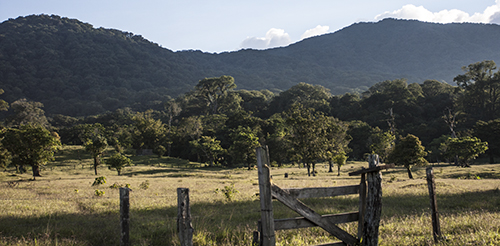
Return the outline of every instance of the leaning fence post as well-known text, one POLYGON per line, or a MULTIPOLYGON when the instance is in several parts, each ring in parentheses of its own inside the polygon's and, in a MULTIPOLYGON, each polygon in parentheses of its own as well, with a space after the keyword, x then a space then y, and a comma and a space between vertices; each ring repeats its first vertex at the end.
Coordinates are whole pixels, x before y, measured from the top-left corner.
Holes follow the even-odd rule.
POLYGON ((177 188, 178 202, 178 208, 177 227, 179 235, 180 243, 181 246, 193 246, 193 234, 194 230, 192 226, 191 219, 190 207, 189 202, 189 188, 177 188))
POLYGON ((121 188, 119 189, 120 195, 120 220, 121 230, 120 245, 123 246, 130 246, 129 233, 129 229, 130 221, 129 212, 130 208, 129 201, 129 193, 130 189, 125 187, 126 188, 121 188))
MULTIPOLYGON (((364 246, 373 245, 378 245, 379 226, 381 213, 382 203, 382 189, 381 185, 382 181, 382 176, 380 171, 376 171, 367 173, 367 198, 366 211, 364 219, 364 230, 362 243, 364 246)), ((379 159, 378 155, 374 154, 369 156, 369 168, 379 166, 379 159)))
POLYGON ((275 239, 273 211, 272 203, 271 186, 270 174, 269 167, 265 164, 269 164, 267 157, 266 149, 260 147, 256 149, 259 183, 259 193, 261 209, 261 240, 260 244, 263 246, 275 246, 275 239))
POLYGON ((430 199, 430 203, 432 214, 432 218, 433 234, 434 240, 437 244, 441 238, 441 232, 440 228, 439 215, 437 207, 436 193, 434 176, 433 169, 432 167, 427 167, 426 172, 428 187, 430 199))

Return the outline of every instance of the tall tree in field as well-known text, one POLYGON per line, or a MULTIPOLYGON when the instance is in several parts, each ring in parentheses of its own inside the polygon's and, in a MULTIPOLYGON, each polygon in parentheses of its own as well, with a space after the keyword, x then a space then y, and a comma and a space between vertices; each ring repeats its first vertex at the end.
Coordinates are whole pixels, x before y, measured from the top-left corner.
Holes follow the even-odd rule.
POLYGON ((6 131, 2 140, 2 145, 12 154, 12 163, 19 167, 26 165, 31 165, 34 179, 41 176, 40 171, 40 167, 46 164, 50 160, 52 160, 54 153, 61 144, 57 135, 40 126, 28 124, 29 125, 23 125, 18 129, 11 128, 6 131))
POLYGON ((458 156, 458 162, 460 166, 465 167, 470 167, 470 161, 476 158, 481 154, 485 152, 488 148, 488 143, 484 142, 479 139, 475 137, 462 137, 458 138, 449 138, 447 143, 445 156, 452 157, 458 156))
POLYGON ((491 120, 500 117, 500 71, 494 71, 497 69, 495 61, 484 61, 475 63, 462 68, 465 72, 465 73, 454 78, 454 81, 465 91, 459 102, 464 111, 476 120, 491 120))
POLYGON ((232 90, 237 87, 232 76, 223 76, 220 77, 206 78, 202 80, 196 85, 195 90, 196 95, 201 98, 209 109, 209 114, 218 114, 222 107, 221 102, 228 94, 232 90))
POLYGON ((424 157, 428 154, 427 153, 424 146, 422 146, 420 140, 414 135, 409 134, 405 137, 400 139, 396 144, 393 149, 390 153, 387 158, 387 162, 393 163, 397 165, 403 165, 407 170, 409 179, 413 179, 413 176, 411 172, 411 166, 418 166, 425 165, 428 163, 424 157))
POLYGON ((101 164, 100 157, 108 146, 107 140, 105 136, 105 129, 100 123, 96 123, 92 125, 86 124, 83 128, 84 130, 81 136, 82 141, 86 151, 90 152, 92 156, 94 161, 93 165, 95 173, 98 176, 97 167, 101 164))
POLYGON ((500 118, 493 120, 487 122, 481 121, 476 122, 474 129, 474 135, 480 139, 486 141, 488 144, 488 149, 486 152, 488 155, 490 160, 490 164, 494 164, 494 156, 500 156, 500 118))
POLYGON ((124 155, 120 153, 117 153, 104 161, 112 168, 115 168, 119 176, 120 174, 121 176, 121 171, 125 166, 129 166, 133 163, 132 162, 129 158, 124 155))
POLYGON ((286 113, 286 123, 290 126, 290 131, 287 136, 289 138, 292 145, 293 158, 302 162, 307 168, 309 177, 311 174, 315 177, 315 165, 318 160, 324 159, 324 155, 326 139, 324 132, 325 122, 317 119, 325 116, 319 113, 315 113, 314 109, 310 108, 305 108, 300 104, 294 104, 286 113))

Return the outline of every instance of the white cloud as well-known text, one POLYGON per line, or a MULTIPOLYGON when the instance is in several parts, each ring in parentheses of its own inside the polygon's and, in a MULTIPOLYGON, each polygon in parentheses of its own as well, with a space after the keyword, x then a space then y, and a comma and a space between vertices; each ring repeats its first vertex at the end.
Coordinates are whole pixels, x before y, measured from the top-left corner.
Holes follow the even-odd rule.
POLYGON ((437 12, 432 12, 421 6, 417 6, 410 4, 405 5, 400 9, 393 11, 388 11, 376 16, 374 20, 379 20, 390 17, 401 19, 414 19, 422 21, 440 23, 464 22, 483 23, 495 23, 500 24, 500 0, 496 0, 496 4, 486 8, 483 13, 475 13, 471 15, 466 12, 456 9, 448 10, 444 10, 437 12))
POLYGON ((278 47, 286 46, 291 43, 291 39, 288 33, 287 33, 282 29, 272 28, 266 33, 265 37, 249 37, 244 40, 240 45, 241 48, 264 49, 278 47))
POLYGON ((323 26, 319 25, 312 29, 310 29, 304 32, 305 33, 301 35, 301 39, 305 39, 311 37, 321 35, 327 33, 329 30, 329 26, 323 26))

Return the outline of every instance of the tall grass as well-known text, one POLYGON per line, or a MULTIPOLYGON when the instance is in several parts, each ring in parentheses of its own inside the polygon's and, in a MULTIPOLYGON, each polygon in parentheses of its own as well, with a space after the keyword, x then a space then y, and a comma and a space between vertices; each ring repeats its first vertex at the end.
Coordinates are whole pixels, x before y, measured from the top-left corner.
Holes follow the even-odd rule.
MULTIPOLYGON (((258 179, 256 170, 211 168, 201 164, 172 158, 132 157, 135 165, 124 169, 122 176, 104 166, 99 167, 99 176, 105 176, 108 183, 98 186, 91 186, 96 177, 93 173, 90 156, 77 146, 67 146, 56 157, 56 161, 47 165, 42 171, 42 177, 30 182, 30 174, 16 174, 12 168, 0 173, 0 245, 119 245, 119 190, 113 187, 128 185, 133 189, 130 195, 131 211, 131 240, 134 245, 179 245, 176 229, 177 205, 177 187, 189 188, 193 221, 195 245, 251 245, 252 232, 257 229, 257 222, 260 218, 260 207, 258 199, 258 179), (227 186, 239 191, 230 200, 221 192, 227 186), (104 196, 95 196, 95 189, 105 191, 104 196), (146 180, 149 184, 148 189, 143 185, 146 180)), ((438 245, 500 245, 500 166, 481 164, 468 168, 440 165, 435 167, 438 205, 441 221, 441 229, 446 239, 438 245)), ((383 172, 383 203, 380 239, 380 245, 432 245, 432 229, 425 173, 425 168, 414 168, 415 180, 409 180, 404 168, 396 168, 383 172)), ((341 176, 327 172, 326 165, 318 165, 319 174, 315 177, 307 177, 305 169, 292 166, 281 168, 272 168, 273 181, 282 188, 339 186, 359 183, 359 177, 350 177, 348 173, 368 164, 361 162, 351 162, 342 168, 341 176), (288 173, 288 178, 284 178, 284 173, 288 173)), ((325 243, 337 240, 319 228, 276 231, 278 245, 305 245, 325 243)), ((357 211, 357 196, 341 197, 303 200, 320 214, 357 211)), ((275 219, 299 216, 278 202, 273 202, 275 219)), ((357 228, 356 222, 339 226, 354 234, 357 228)))

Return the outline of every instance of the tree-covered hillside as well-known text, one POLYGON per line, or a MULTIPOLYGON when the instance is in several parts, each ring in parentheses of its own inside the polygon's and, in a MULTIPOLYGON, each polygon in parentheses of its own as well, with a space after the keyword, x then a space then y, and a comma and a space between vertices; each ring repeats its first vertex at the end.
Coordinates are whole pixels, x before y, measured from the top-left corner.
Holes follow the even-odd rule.
POLYGON ((77 116, 92 115, 127 107, 137 110, 160 107, 159 102, 189 92, 202 78, 229 75, 234 77, 239 89, 254 90, 268 89, 274 92, 284 91, 301 82, 323 86, 336 95, 348 92, 363 92, 378 82, 403 78, 411 83, 434 79, 455 85, 452 78, 461 72, 460 67, 479 61, 488 60, 500 60, 500 26, 479 24, 436 24, 413 21, 388 19, 375 23, 357 23, 333 33, 307 39, 287 47, 265 50, 244 50, 214 54, 192 51, 173 52, 134 34, 111 29, 97 28, 78 20, 46 15, 34 15, 9 20, 0 24, 0 88, 5 91, 1 98, 10 103, 21 98, 25 98, 43 103, 47 113, 77 116))

